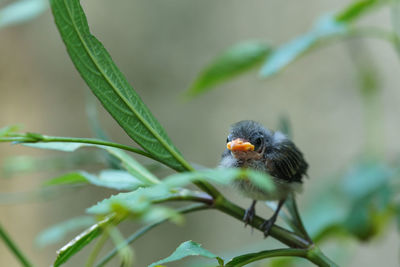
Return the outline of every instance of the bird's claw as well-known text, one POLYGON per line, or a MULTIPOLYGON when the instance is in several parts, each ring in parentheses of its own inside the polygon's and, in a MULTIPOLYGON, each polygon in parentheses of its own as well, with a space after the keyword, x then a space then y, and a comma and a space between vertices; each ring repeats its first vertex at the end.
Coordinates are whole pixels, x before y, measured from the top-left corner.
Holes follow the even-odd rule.
POLYGON ((243 219, 244 223, 245 223, 245 227, 249 224, 251 224, 254 218, 255 214, 255 209, 253 207, 249 207, 251 208, 246 209, 243 219))
POLYGON ((264 238, 267 238, 269 235, 269 233, 271 229, 274 224, 275 220, 271 219, 267 220, 266 220, 260 225, 262 226, 260 226, 264 233, 264 238))

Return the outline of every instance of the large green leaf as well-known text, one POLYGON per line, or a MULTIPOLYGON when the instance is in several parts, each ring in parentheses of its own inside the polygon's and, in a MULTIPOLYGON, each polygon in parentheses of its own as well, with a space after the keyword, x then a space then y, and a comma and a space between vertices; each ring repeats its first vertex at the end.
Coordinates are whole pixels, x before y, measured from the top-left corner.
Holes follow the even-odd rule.
POLYGON ((23 23, 28 21, 37 17, 46 11, 48 7, 48 2, 45 0, 20 0, 12 3, 0 10, 0 28, 3 27, 23 23))
POLYGON ((241 73, 255 66, 263 60, 264 60, 270 51, 270 47, 267 45, 258 41, 250 41, 237 44, 229 48, 221 55, 214 60, 199 76, 189 90, 188 95, 193 96, 204 92, 211 89, 212 87, 241 73))
POLYGON ((87 21, 83 10, 78 0, 50 0, 51 6, 56 23, 67 50, 75 66, 90 88, 106 109, 126 132, 132 138, 147 151, 164 163, 174 169, 179 170, 191 169, 190 165, 185 161, 170 140, 162 127, 127 81, 125 77, 117 67, 103 45, 90 33, 87 21))
POLYGON ((219 264, 219 266, 223 266, 223 260, 214 254, 207 250, 201 247, 201 245, 195 242, 191 241, 187 241, 181 244, 180 244, 178 248, 168 257, 153 263, 149 265, 149 267, 153 267, 158 266, 162 264, 179 260, 189 256, 200 256, 208 258, 214 258, 218 260, 219 264))

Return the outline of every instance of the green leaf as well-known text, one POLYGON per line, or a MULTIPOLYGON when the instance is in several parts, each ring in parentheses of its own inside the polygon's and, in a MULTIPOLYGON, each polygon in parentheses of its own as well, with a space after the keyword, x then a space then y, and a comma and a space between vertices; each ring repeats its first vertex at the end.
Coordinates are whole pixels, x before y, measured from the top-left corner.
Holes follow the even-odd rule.
POLYGON ((53 142, 49 143, 45 142, 39 142, 37 143, 23 143, 24 146, 32 147, 34 148, 45 149, 61 151, 66 152, 73 152, 82 147, 96 147, 104 149, 108 148, 106 146, 91 144, 82 143, 68 142, 53 142))
POLYGON ((152 203, 180 197, 188 199, 192 197, 203 197, 202 193, 180 188, 196 181, 209 181, 225 185, 231 184, 234 180, 241 179, 248 179, 255 184, 264 190, 274 190, 274 186, 270 178, 266 174, 247 169, 226 169, 218 168, 198 171, 194 172, 188 172, 173 174, 163 179, 162 183, 145 188, 140 188, 132 192, 124 193, 120 193, 102 201, 91 207, 86 211, 91 214, 99 214, 104 215, 115 211, 116 207, 123 212, 129 212, 137 216, 141 216, 150 209, 152 203))
POLYGON ((70 257, 74 255, 81 250, 88 244, 102 233, 104 228, 115 221, 115 216, 109 216, 84 231, 73 239, 60 249, 57 252, 58 255, 54 263, 54 267, 58 267, 67 261, 70 257))
POLYGON ((85 172, 81 172, 84 176, 91 184, 103 187, 110 188, 118 190, 133 190, 141 186, 145 186, 137 178, 133 176, 129 173, 125 171, 119 170, 102 170, 98 176, 93 175, 85 172))
POLYGON ((357 1, 351 4, 343 10, 336 15, 335 17, 337 21, 345 22, 349 22, 353 21, 359 17, 366 12, 375 8, 379 5, 381 5, 389 2, 385 0, 360 0, 362 1, 357 1))
POLYGON ((128 135, 147 151, 164 163, 174 169, 180 171, 192 169, 174 146, 161 126, 137 94, 129 84, 124 76, 117 67, 104 47, 90 32, 84 12, 78 0, 50 0, 51 6, 56 23, 71 59, 84 80, 106 109, 125 131, 128 135))
POLYGON ((42 247, 62 241, 68 233, 77 231, 78 230, 90 226, 96 222, 93 217, 87 216, 81 216, 79 217, 73 218, 63 222, 55 225, 39 233, 35 240, 35 242, 38 246, 42 247))
POLYGON ((89 183, 88 182, 87 180, 82 174, 74 172, 75 173, 70 173, 62 175, 63 176, 56 177, 44 182, 43 185, 43 186, 47 186, 66 185, 85 184, 89 183))
POLYGON ((247 42, 237 44, 229 48, 221 55, 214 60, 199 76, 191 87, 187 94, 190 96, 194 96, 209 90, 213 87, 222 82, 232 78, 254 67, 263 60, 265 59, 270 51, 270 47, 267 45, 258 41, 249 41, 247 42))
POLYGON ((44 185, 48 186, 51 185, 79 184, 84 183, 89 183, 97 186, 119 190, 133 190, 141 186, 145 185, 129 173, 121 170, 103 170, 97 176, 83 171, 71 173, 46 181, 44 185))
POLYGON ((235 180, 242 179, 249 180, 256 185, 262 189, 266 191, 273 191, 275 188, 273 183, 270 177, 265 173, 260 172, 249 169, 227 168, 217 168, 215 169, 207 169, 198 171, 181 173, 174 174, 167 177, 163 179, 163 185, 169 187, 167 188, 181 187, 185 186, 192 182, 197 181, 207 181, 217 183, 223 185, 227 185, 231 184, 235 180))
POLYGON ((20 0, 12 3, 0 10, 0 28, 12 25, 23 23, 33 19, 37 17, 46 11, 48 7, 48 4, 46 0, 20 0))
POLYGON ((87 143, 61 142, 56 142, 42 143, 24 143, 25 146, 44 149, 49 149, 63 151, 68 152, 72 152, 80 148, 85 147, 94 147, 104 149, 111 154, 121 161, 122 167, 124 168, 135 177, 145 184, 148 185, 159 183, 159 179, 155 176, 144 167, 132 157, 123 151, 119 149, 103 145, 99 145, 87 143))
POLYGON ((260 71, 260 75, 263 77, 268 77, 277 73, 289 64, 314 47, 319 42, 338 35, 344 35, 348 32, 350 24, 359 17, 371 9, 388 2, 384 0, 362 0, 351 4, 342 11, 334 15, 325 15, 318 19, 310 31, 280 46, 271 53, 266 60, 260 71))
POLYGON ((328 37, 340 34, 344 34, 347 30, 347 25, 342 22, 336 21, 334 17, 326 15, 318 19, 311 31, 298 37, 287 43, 280 46, 271 53, 266 60, 260 71, 260 75, 263 77, 268 77, 277 73, 290 63, 292 62, 311 48, 319 41, 328 37))
POLYGON ((20 128, 20 126, 16 125, 12 125, 10 126, 6 126, 2 128, 0 128, 0 137, 4 137, 9 135, 9 134, 17 132, 20 128))
POLYGON ((154 267, 162 264, 179 260, 189 256, 200 256, 208 258, 213 258, 218 259, 219 262, 221 262, 221 259, 212 253, 205 249, 201 247, 201 245, 195 242, 191 241, 187 241, 181 244, 180 244, 178 248, 168 257, 164 259, 160 260, 149 265, 149 267, 154 267))

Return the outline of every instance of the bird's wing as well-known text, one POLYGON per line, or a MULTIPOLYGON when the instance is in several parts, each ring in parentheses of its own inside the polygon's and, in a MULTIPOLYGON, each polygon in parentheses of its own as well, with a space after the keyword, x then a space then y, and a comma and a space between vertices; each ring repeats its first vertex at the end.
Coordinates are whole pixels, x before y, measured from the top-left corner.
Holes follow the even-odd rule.
POLYGON ((304 158, 302 154, 292 141, 285 139, 286 140, 281 140, 273 145, 269 151, 265 154, 266 162, 266 166, 269 173, 274 177, 285 180, 291 182, 301 182, 302 178, 306 173, 308 165, 304 158))

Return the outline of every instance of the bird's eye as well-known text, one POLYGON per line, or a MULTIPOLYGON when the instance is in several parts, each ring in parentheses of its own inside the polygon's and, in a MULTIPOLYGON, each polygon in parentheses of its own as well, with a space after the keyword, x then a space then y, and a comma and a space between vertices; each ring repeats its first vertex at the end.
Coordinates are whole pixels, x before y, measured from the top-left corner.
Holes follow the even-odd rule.
POLYGON ((258 149, 259 151, 260 146, 262 145, 263 141, 262 137, 258 137, 254 140, 253 144, 255 147, 256 152, 258 149))

